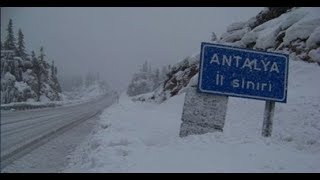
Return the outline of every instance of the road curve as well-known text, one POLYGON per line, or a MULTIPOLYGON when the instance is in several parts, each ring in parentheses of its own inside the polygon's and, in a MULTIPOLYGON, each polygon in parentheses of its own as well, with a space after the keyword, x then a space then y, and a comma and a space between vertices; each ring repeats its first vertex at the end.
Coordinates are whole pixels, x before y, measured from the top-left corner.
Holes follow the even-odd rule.
POLYGON ((8 111, 1 111, 1 170, 13 161, 21 157, 35 148, 43 144, 52 138, 75 126, 80 123, 93 117, 99 114, 102 110, 106 108, 114 102, 114 97, 103 96, 98 99, 88 102, 80 104, 64 106, 60 106, 52 108, 38 109, 12 112, 8 111))

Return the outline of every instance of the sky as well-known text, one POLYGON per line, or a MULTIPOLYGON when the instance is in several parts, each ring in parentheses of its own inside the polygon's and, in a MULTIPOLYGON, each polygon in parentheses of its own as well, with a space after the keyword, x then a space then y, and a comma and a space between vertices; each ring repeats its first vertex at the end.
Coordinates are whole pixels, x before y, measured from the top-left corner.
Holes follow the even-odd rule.
POLYGON ((234 22, 245 21, 254 16, 264 8, 260 7, 165 7, 90 7, 17 7, 15 8, 1 8, 1 40, 3 41, 6 35, 6 29, 9 19, 12 18, 15 34, 20 27, 25 36, 27 50, 39 52, 40 46, 44 46, 45 52, 49 61, 54 60, 58 68, 58 77, 61 79, 79 74, 84 75, 90 72, 100 72, 100 77, 104 79, 116 90, 125 90, 129 83, 133 74, 138 71, 143 62, 147 60, 154 67, 160 67, 164 65, 174 64, 199 51, 201 42, 210 41, 211 33, 215 32, 218 37, 226 31, 227 26, 234 22))

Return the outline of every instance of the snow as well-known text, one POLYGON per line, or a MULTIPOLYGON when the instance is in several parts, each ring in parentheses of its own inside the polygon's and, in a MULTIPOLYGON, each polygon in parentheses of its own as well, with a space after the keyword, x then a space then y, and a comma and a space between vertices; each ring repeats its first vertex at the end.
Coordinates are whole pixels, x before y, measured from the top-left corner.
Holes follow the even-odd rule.
POLYGON ((316 48, 318 49, 314 49, 309 52, 308 55, 311 59, 312 60, 320 63, 320 48, 316 48))
MULTIPOLYGON (((265 50, 272 47, 274 48, 277 43, 277 38, 280 33, 284 32, 283 45, 289 45, 293 41, 298 39, 305 40, 310 36, 311 38, 308 43, 308 48, 315 47, 317 42, 319 42, 319 30, 318 30, 320 23, 320 8, 300 7, 302 8, 297 8, 289 12, 283 14, 277 18, 268 21, 256 27, 250 31, 246 30, 248 25, 243 25, 242 29, 236 31, 234 32, 239 32, 242 30, 247 33, 238 35, 241 37, 237 37, 236 40, 240 38, 243 45, 247 45, 251 43, 256 43, 254 47, 256 49, 261 49, 265 50)), ((232 37, 233 32, 229 32, 222 35, 222 40, 229 36, 232 37)), ((246 22, 248 24, 252 23, 255 19, 253 18, 246 22)), ((232 42, 228 40, 227 42, 232 42)))
POLYGON ((123 93, 118 103, 105 110, 100 117, 99 122, 92 133, 71 155, 68 167, 64 172, 320 172, 320 99, 318 78, 320 74, 320 66, 313 63, 307 63, 299 61, 290 61, 289 72, 288 103, 284 104, 277 102, 275 112, 272 138, 265 138, 261 136, 264 105, 264 101, 229 97, 227 115, 223 132, 208 133, 203 135, 193 135, 183 138, 179 138, 179 131, 181 123, 181 117, 185 93, 173 97, 161 104, 133 101, 123 93))
POLYGON ((242 43, 246 45, 247 45, 256 41, 258 37, 258 33, 253 31, 251 31, 245 34, 244 35, 241 40, 242 43))
POLYGON ((320 27, 319 27, 315 29, 313 33, 312 31, 312 34, 311 34, 306 42, 307 49, 308 47, 309 49, 314 48, 318 46, 319 48, 320 42, 320 27))
POLYGON ((47 103, 51 102, 50 101, 50 99, 44 95, 41 95, 40 98, 40 102, 47 103))
POLYGON ((302 13, 296 13, 296 11, 294 11, 282 15, 279 17, 266 22, 254 28, 252 31, 245 35, 241 41, 245 44, 248 44, 252 42, 256 41, 256 43, 255 48, 264 49, 275 46, 277 34, 281 31, 287 28, 294 23, 298 21, 301 15, 303 13, 305 13, 305 11, 301 11, 302 13))
POLYGON ((233 23, 227 27, 227 32, 230 32, 241 29, 248 24, 245 22, 235 22, 237 23, 233 23))
POLYGON ((284 38, 284 44, 288 44, 292 41, 299 38, 300 39, 307 39, 312 32, 318 27, 319 27, 320 21, 320 8, 302 8, 296 11, 299 12, 303 13, 308 12, 308 14, 306 15, 300 20, 296 23, 291 26, 286 30, 286 34, 284 38))
POLYGON ((30 89, 30 88, 27 83, 23 82, 21 82, 15 81, 15 87, 17 88, 19 92, 23 92, 25 88, 26 89, 30 89))
POLYGON ((271 28, 269 28, 263 31, 261 31, 259 36, 256 41, 255 48, 264 49, 271 48, 269 47, 274 47, 276 40, 277 34, 282 30, 278 27, 280 26, 274 26, 271 28))
POLYGON ((249 28, 246 28, 242 29, 236 30, 230 33, 229 32, 222 34, 222 36, 221 37, 223 42, 232 42, 236 41, 241 40, 241 39, 245 33, 247 33, 249 30, 249 28))
POLYGON ((6 72, 5 76, 4 77, 4 82, 12 82, 16 80, 15 76, 13 76, 10 72, 6 72))

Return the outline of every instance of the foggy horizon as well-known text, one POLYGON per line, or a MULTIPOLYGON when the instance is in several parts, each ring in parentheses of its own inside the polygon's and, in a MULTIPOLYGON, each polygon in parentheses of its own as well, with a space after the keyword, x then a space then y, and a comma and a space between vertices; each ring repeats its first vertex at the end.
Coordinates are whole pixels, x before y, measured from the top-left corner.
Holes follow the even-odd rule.
POLYGON ((76 75, 80 75, 84 76, 89 72, 99 72, 101 78, 106 80, 114 89, 123 90, 127 88, 132 76, 146 60, 151 64, 153 68, 165 65, 172 65, 180 61, 184 58, 194 53, 199 51, 201 42, 210 41, 211 33, 215 32, 218 37, 226 31, 226 27, 232 23, 241 21, 245 21, 257 14, 263 8, 251 8, 247 7, 237 8, 173 8, 145 8, 106 7, 102 8, 1 8, 1 36, 2 42, 6 35, 6 29, 9 19, 13 20, 14 33, 17 34, 20 27, 25 37, 26 47, 29 54, 32 49, 38 54, 40 46, 44 46, 45 52, 49 61, 54 60, 58 70, 58 76, 60 80, 76 75))

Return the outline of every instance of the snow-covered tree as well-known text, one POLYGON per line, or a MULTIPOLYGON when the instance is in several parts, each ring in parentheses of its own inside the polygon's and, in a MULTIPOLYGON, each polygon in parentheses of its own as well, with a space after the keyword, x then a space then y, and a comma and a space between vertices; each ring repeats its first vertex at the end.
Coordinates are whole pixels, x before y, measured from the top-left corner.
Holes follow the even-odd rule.
POLYGON ((25 48, 24 36, 20 28, 18 32, 18 36, 17 51, 17 56, 21 57, 24 61, 27 57, 27 54, 25 48))
POLYGON ((13 28, 12 18, 11 20, 10 18, 7 29, 7 34, 4 44, 4 49, 7 50, 11 50, 16 51, 16 47, 15 45, 16 39, 14 35, 13 28))
POLYGON ((97 77, 94 73, 90 72, 89 71, 86 75, 85 80, 85 86, 88 87, 95 83, 97 79, 95 78, 97 77))
POLYGON ((96 74, 96 80, 99 81, 100 79, 100 73, 98 71, 96 74))
POLYGON ((51 76, 54 76, 55 74, 55 70, 54 61, 52 59, 51 70, 51 76))
POLYGON ((149 64, 148 69, 148 73, 152 73, 152 69, 151 64, 149 64))
POLYGON ((162 68, 161 75, 160 77, 164 79, 164 77, 165 79, 168 72, 168 67, 167 66, 163 66, 162 68))
POLYGON ((61 91, 60 85, 57 78, 57 71, 55 66, 50 66, 50 64, 46 61, 44 51, 42 46, 40 50, 40 55, 37 57, 35 52, 33 50, 31 54, 31 60, 26 52, 25 47, 24 36, 21 30, 19 30, 18 35, 18 41, 15 46, 15 38, 13 34, 12 20, 10 20, 7 30, 7 37, 1 49, 1 103, 22 102, 31 100, 32 101, 47 101, 60 100, 60 96, 59 94, 61 91), (50 67, 51 69, 51 75, 50 72, 50 67))
POLYGON ((146 60, 142 66, 141 72, 148 72, 148 63, 146 60))
POLYGON ((37 97, 37 101, 40 101, 39 96, 40 98, 41 88, 41 84, 42 84, 41 80, 41 76, 42 72, 40 63, 38 59, 37 60, 36 55, 34 51, 33 52, 32 50, 31 55, 33 66, 33 72, 35 73, 37 81, 36 86, 35 93, 36 91, 37 97))
POLYGON ((156 68, 156 69, 154 73, 154 88, 152 89, 156 89, 159 85, 161 82, 160 72, 159 68, 156 68))
POLYGON ((44 61, 45 53, 44 52, 44 48, 42 45, 40 48, 40 54, 38 58, 40 61, 44 61))
MULTIPOLYGON (((135 96, 141 94, 147 93, 152 91, 158 87, 165 77, 160 73, 160 69, 159 68, 155 68, 155 70, 151 70, 153 69, 151 65, 146 61, 145 61, 142 66, 142 67, 139 72, 134 74, 130 83, 127 90, 127 94, 130 96, 135 96)), ((166 70, 162 70, 164 74, 166 74, 166 70)), ((166 69, 166 65, 165 68, 166 69)))

